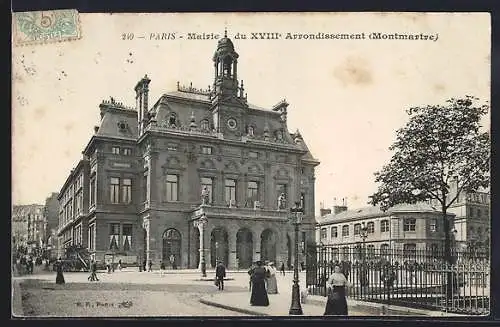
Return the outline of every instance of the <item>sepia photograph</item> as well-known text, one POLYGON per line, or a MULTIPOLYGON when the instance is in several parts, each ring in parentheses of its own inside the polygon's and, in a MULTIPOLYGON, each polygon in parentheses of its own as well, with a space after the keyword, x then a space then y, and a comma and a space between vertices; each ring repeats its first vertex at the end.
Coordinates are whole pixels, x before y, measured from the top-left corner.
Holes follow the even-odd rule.
POLYGON ((490 315, 490 163, 491 19, 489 13, 332 12, 274 13, 86 13, 66 9, 12 13, 12 110, 11 318, 17 319, 63 318, 276 317, 434 317, 470 318, 490 315))

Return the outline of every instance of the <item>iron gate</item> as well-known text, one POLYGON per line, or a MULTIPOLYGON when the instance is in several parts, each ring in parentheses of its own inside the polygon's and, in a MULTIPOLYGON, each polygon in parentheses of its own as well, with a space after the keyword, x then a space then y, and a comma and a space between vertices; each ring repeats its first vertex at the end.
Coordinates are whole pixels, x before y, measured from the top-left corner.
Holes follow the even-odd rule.
POLYGON ((446 256, 442 250, 415 250, 385 249, 364 248, 359 246, 349 247, 342 247, 330 245, 321 245, 316 247, 316 260, 311 260, 306 281, 310 294, 326 296, 326 283, 330 274, 334 271, 334 266, 338 265, 351 284, 348 290, 348 296, 354 299, 409 307, 475 315, 487 315, 490 311, 490 261, 489 252, 485 249, 470 251, 452 251, 451 255, 446 256))

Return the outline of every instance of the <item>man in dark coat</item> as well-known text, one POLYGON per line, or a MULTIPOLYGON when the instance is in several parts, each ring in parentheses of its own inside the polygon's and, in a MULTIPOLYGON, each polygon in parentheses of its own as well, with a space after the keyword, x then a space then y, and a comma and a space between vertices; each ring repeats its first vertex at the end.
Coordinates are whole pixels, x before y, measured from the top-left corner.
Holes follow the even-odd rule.
POLYGON ((251 297, 250 302, 252 306, 269 306, 269 300, 266 289, 265 282, 267 273, 267 269, 263 265, 262 261, 256 261, 256 267, 251 269, 248 273, 251 275, 251 281, 252 285, 251 290, 251 297))
POLYGON ((226 269, 222 262, 219 261, 217 266, 216 269, 216 279, 217 285, 219 290, 224 290, 224 279, 226 276, 226 269))
POLYGON ((143 271, 146 272, 147 270, 146 271, 146 266, 147 262, 145 258, 143 261, 143 271))
POLYGON ((63 273, 63 262, 61 258, 59 258, 59 259, 56 264, 57 264, 56 271, 57 271, 56 278, 56 284, 65 284, 65 281, 63 273))

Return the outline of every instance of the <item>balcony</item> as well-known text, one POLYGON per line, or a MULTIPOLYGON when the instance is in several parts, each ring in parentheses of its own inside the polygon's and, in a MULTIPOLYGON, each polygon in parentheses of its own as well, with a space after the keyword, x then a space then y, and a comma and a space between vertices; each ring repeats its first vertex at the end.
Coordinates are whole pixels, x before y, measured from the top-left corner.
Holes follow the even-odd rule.
POLYGON ((288 220, 288 211, 286 210, 252 209, 254 208, 242 208, 219 206, 211 206, 203 205, 198 207, 194 210, 192 214, 191 219, 195 219, 199 217, 204 212, 208 218, 233 218, 255 220, 265 220, 284 221, 288 220))

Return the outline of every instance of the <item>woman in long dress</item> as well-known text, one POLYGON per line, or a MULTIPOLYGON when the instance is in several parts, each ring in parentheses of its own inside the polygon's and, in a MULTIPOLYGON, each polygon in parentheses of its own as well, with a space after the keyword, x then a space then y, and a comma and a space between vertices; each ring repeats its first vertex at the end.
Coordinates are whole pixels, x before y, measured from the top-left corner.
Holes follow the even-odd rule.
POLYGON ((324 315, 347 315, 348 311, 346 297, 346 287, 350 286, 350 284, 347 280, 345 276, 341 271, 340 265, 334 265, 334 271, 329 277, 327 283, 328 293, 328 297, 325 310, 324 315))
POLYGON ((65 284, 65 281, 63 273, 63 263, 60 257, 56 264, 57 265, 56 269, 57 273, 56 278, 56 284, 65 284))
POLYGON ((269 306, 269 299, 267 293, 265 283, 267 269, 263 265, 261 261, 257 261, 256 267, 250 270, 249 273, 251 276, 251 281, 252 285, 251 290, 251 295, 250 302, 252 306, 269 306))
POLYGON ((275 267, 273 262, 270 262, 268 266, 267 288, 267 293, 270 294, 278 294, 277 282, 276 275, 277 271, 275 267))

